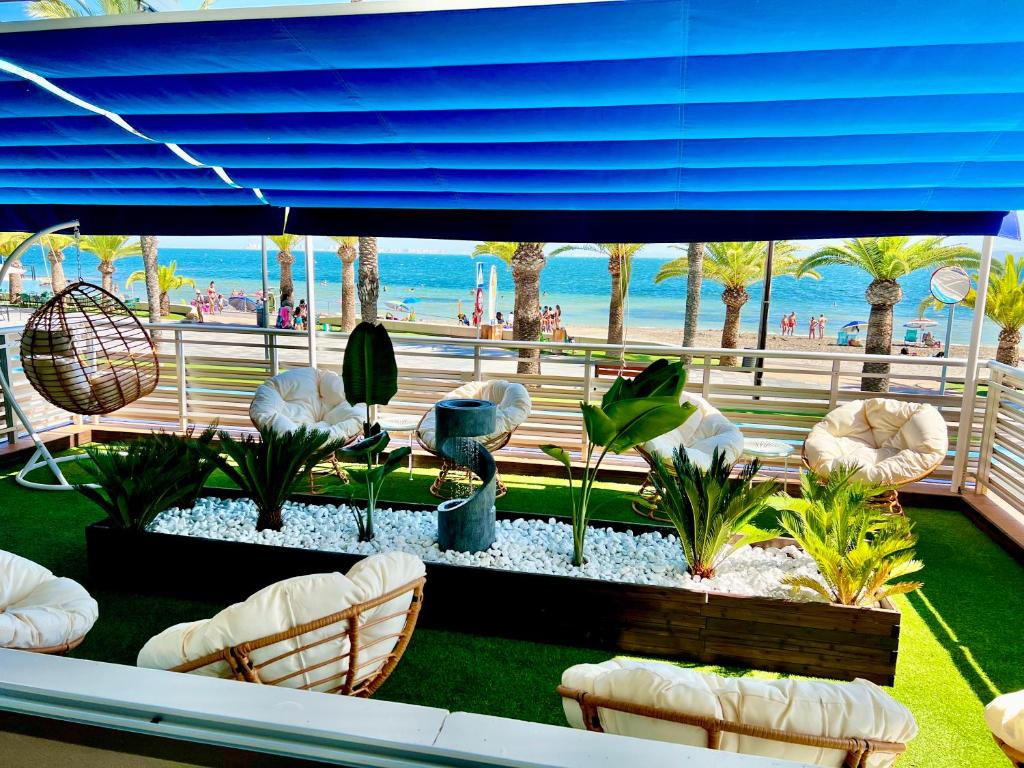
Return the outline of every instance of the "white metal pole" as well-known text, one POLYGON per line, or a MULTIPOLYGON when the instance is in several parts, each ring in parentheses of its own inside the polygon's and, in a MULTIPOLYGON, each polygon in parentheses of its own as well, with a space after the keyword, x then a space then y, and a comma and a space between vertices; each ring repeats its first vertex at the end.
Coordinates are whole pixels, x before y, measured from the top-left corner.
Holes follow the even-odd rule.
POLYGON ((317 368, 316 330, 314 305, 315 281, 315 257, 312 236, 308 235, 305 238, 305 261, 307 289, 307 311, 305 320, 307 328, 309 351, 309 365, 313 368, 317 368))
POLYGON ((267 238, 265 235, 261 237, 261 270, 263 311, 264 321, 262 325, 264 328, 269 327, 272 321, 268 314, 270 310, 268 300, 268 259, 267 238))
MULTIPOLYGON (((943 353, 948 360, 950 353, 952 332, 956 303, 950 303, 948 307, 947 325, 943 353)), ((939 393, 941 395, 945 394, 946 384, 948 373, 948 365, 943 365, 942 369, 939 393)))
POLYGON ((963 492, 965 483, 971 441, 978 376, 978 369, 981 339, 984 322, 994 236, 984 236, 976 289, 976 298, 965 374, 964 395, 961 406, 961 413, 958 430, 954 468, 951 485, 954 492, 963 492))

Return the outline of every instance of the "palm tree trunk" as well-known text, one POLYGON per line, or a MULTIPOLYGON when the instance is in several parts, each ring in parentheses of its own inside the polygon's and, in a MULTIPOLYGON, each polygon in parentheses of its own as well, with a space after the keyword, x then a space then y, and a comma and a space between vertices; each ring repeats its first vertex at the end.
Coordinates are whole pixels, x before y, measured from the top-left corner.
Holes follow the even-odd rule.
POLYGON ((606 343, 610 344, 622 345, 624 333, 624 314, 621 263, 620 259, 612 254, 609 258, 609 270, 611 277, 611 291, 606 343))
POLYGON ((337 250, 342 262, 342 295, 341 308, 342 312, 341 323, 341 331, 350 332, 356 325, 356 298, 355 265, 356 251, 352 246, 342 246, 337 250))
POLYGON ((50 248, 46 251, 50 267, 51 284, 51 288, 54 294, 64 290, 68 286, 63 267, 64 255, 62 251, 58 249, 50 248))
POLYGON ((113 275, 115 271, 115 267, 113 263, 108 261, 102 261, 99 263, 98 270, 102 277, 102 288, 109 293, 113 293, 114 288, 113 281, 113 275))
POLYGON ((148 235, 141 235, 140 240, 143 260, 150 323, 159 323, 163 312, 163 298, 159 285, 158 260, 158 242, 156 236, 148 235))
MULTIPOLYGON (((726 288, 721 295, 726 311, 721 340, 721 347, 729 349, 737 348, 739 343, 740 322, 742 306, 749 300, 749 295, 744 288, 726 288)), ((723 366, 736 366, 739 362, 739 357, 726 355, 720 358, 719 364, 723 366)))
POLYGON ((292 271, 292 266, 294 262, 294 255, 288 250, 278 251, 277 258, 280 269, 280 301, 282 306, 286 304, 292 307, 293 303, 294 285, 292 271))
POLYGON ((377 241, 376 237, 360 237, 358 241, 359 247, 359 268, 358 293, 360 304, 361 318, 363 322, 374 323, 378 318, 378 311, 377 306, 379 295, 379 267, 377 241))
POLYGON ((23 276, 19 273, 16 274, 15 271, 21 268, 21 256, 19 255, 16 259, 12 260, 12 265, 11 270, 8 274, 9 286, 9 298, 11 302, 16 302, 23 290, 23 276))
MULTIPOLYGON (((513 336, 516 340, 538 341, 541 331, 540 294, 540 273, 546 262, 541 243, 520 242, 512 258, 512 274, 515 290, 513 325, 513 336)), ((540 374, 540 354, 538 349, 519 349, 518 374, 540 374)))
POLYGON ((1013 367, 1017 366, 1019 362, 1019 353, 1018 349, 1021 339, 1021 331, 1017 328, 1005 328, 1000 331, 996 357, 996 361, 1013 367))
MULTIPOLYGON (((866 354, 891 355, 893 324, 893 308, 902 298, 902 290, 895 280, 876 279, 869 286, 865 295, 868 302, 871 306, 869 317, 865 349, 866 354)), ((888 392, 890 367, 889 363, 865 362, 861 371, 865 374, 883 374, 878 376, 863 376, 861 383, 861 391, 876 392, 888 392)))
MULTIPOLYGON (((682 345, 686 347, 695 347, 696 334, 698 330, 705 244, 701 242, 688 244, 687 257, 688 262, 687 285, 684 325, 682 345)), ((684 362, 689 363, 692 356, 686 355, 684 362)))
POLYGON ((163 316, 167 316, 171 314, 169 294, 168 292, 161 292, 159 297, 160 311, 163 316))

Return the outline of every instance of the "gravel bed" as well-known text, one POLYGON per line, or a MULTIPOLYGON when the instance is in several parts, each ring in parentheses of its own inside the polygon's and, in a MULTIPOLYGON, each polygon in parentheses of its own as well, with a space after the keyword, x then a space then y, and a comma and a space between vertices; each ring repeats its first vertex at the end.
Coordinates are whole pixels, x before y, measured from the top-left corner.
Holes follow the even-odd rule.
MULTIPOLYGON (((556 520, 498 520, 496 544, 483 553, 441 552, 436 541, 436 513, 386 508, 377 510, 374 520, 376 537, 372 542, 358 542, 353 514, 347 506, 287 503, 283 509, 284 528, 280 531, 255 531, 256 510, 251 501, 209 497, 200 499, 191 510, 171 509, 161 514, 150 526, 151 531, 205 538, 360 554, 399 550, 420 556, 424 561, 536 573, 779 598, 793 598, 791 589, 780 582, 787 574, 818 575, 812 559, 796 547, 772 548, 744 546, 724 562, 713 579, 701 579, 687 573, 682 551, 675 534, 618 532, 593 525, 587 533, 587 563, 581 567, 571 566, 572 532, 570 524, 556 520)), ((812 600, 817 598, 805 589, 797 599, 812 600)))

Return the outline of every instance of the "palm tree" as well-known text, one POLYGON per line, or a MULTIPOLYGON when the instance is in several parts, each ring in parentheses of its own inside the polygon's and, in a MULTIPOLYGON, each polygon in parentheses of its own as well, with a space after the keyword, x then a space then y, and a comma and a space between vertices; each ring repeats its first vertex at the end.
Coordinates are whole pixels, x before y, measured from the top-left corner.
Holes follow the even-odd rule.
POLYGON ((64 250, 75 241, 71 236, 56 234, 50 234, 39 239, 46 250, 47 260, 50 268, 51 288, 55 294, 63 290, 67 285, 63 265, 64 257, 64 250))
MULTIPOLYGON (((150 4, 141 0, 32 0, 28 5, 27 11, 29 15, 35 18, 75 18, 85 16, 108 15, 123 15, 146 12, 150 9, 150 4)), ((203 0, 198 9, 202 10, 207 9, 213 4, 214 0, 203 0)))
MULTIPOLYGON (((159 323, 163 314, 169 313, 169 299, 168 302, 168 311, 164 310, 164 301, 167 296, 166 292, 161 290, 158 260, 157 237, 152 235, 141 235, 140 242, 144 265, 143 274, 147 295, 148 311, 150 323, 159 323)), ((130 276, 125 287, 133 282, 130 276)))
MULTIPOLYGON (((854 266, 866 272, 873 278, 865 293, 866 300, 871 305, 865 348, 866 354, 891 355, 894 306, 902 300, 904 294, 897 280, 919 269, 951 265, 977 267, 979 256, 976 251, 964 245, 944 245, 945 237, 928 237, 914 240, 908 236, 849 238, 841 244, 821 247, 803 262, 800 274, 826 266, 835 265, 854 266)), ((862 391, 888 392, 890 367, 888 363, 866 362, 863 366, 862 391)))
MULTIPOLYGON (((187 286, 196 289, 196 284, 194 279, 176 273, 176 261, 172 261, 167 265, 159 265, 157 270, 158 286, 156 301, 160 304, 156 317, 170 314, 170 302, 169 293, 187 286)), ((148 283, 149 275, 148 270, 136 270, 130 274, 126 281, 126 287, 136 282, 144 281, 148 283)))
POLYGON ((337 254, 342 263, 341 328, 343 332, 350 332, 356 325, 355 309, 356 295, 355 268, 354 266, 357 255, 356 246, 359 238, 351 236, 329 236, 338 245, 337 254))
POLYGON ((112 294, 114 290, 113 276, 115 272, 115 262, 121 258, 140 255, 142 252, 140 242, 130 242, 131 235, 91 235, 82 238, 81 249, 94 255, 99 259, 98 269, 102 278, 102 289, 112 294))
POLYGON ((621 345, 624 341, 624 321, 625 303, 630 282, 633 257, 647 244, 639 243, 596 243, 573 247, 574 250, 598 253, 606 257, 608 261, 608 269, 611 276, 611 290, 606 343, 621 345))
MULTIPOLYGON (((22 242, 29 237, 29 233, 9 232, 1 232, 0 237, 0 258, 5 262, 22 242)), ((7 275, 9 282, 9 298, 11 302, 16 302, 23 289, 21 267, 21 259, 20 254, 12 264, 11 270, 7 275)))
MULTIPOLYGON (((1016 367, 1019 363, 1020 357, 1018 348, 1021 340, 1021 330, 1024 326, 1024 257, 1007 254, 1003 263, 992 262, 985 308, 985 316, 994 322, 1000 329, 996 358, 997 362, 1016 367)), ((927 309, 940 310, 948 306, 929 296, 919 305, 919 313, 923 314, 927 309)), ((972 288, 964 299, 963 304, 974 310, 977 299, 976 290, 972 288)), ((974 282, 978 281, 978 275, 975 271, 974 282)))
MULTIPOLYGON (((699 322, 705 244, 701 242, 688 243, 687 252, 687 288, 682 346, 691 347, 695 346, 696 338, 699 322)), ((686 363, 690 362, 690 356, 686 356, 686 363)))
MULTIPOLYGON (((702 265, 704 277, 723 286, 722 298, 726 311, 721 340, 721 348, 738 348, 742 307, 747 303, 750 297, 747 289, 763 280, 767 256, 767 243, 760 241, 745 242, 711 243, 706 246, 702 265)), ((795 245, 785 241, 776 241, 772 273, 773 277, 788 275, 797 276, 801 265, 795 245)), ((674 277, 689 277, 690 260, 688 255, 676 258, 662 265, 655 277, 656 284, 674 277)), ((723 356, 720 360, 720 366, 737 366, 738 358, 734 356, 723 356)), ((820 276, 812 270, 801 273, 816 278, 820 276)))
POLYGON ((295 260, 292 250, 302 239, 301 235, 283 234, 266 236, 278 247, 277 259, 280 269, 280 304, 293 306, 294 284, 292 273, 292 266, 295 260))
MULTIPOLYGON (((521 242, 504 242, 488 241, 476 245, 472 257, 489 256, 496 257, 511 267, 514 286, 513 336, 516 340, 537 341, 542 330, 540 304, 540 273, 546 264, 549 257, 570 250, 570 246, 563 246, 545 256, 544 249, 547 243, 521 242)), ((520 349, 517 370, 519 374, 540 372, 539 349, 520 349)))
POLYGON ((358 237, 359 261, 358 292, 362 322, 376 323, 378 316, 377 304, 379 296, 379 260, 377 238, 373 237, 358 237))

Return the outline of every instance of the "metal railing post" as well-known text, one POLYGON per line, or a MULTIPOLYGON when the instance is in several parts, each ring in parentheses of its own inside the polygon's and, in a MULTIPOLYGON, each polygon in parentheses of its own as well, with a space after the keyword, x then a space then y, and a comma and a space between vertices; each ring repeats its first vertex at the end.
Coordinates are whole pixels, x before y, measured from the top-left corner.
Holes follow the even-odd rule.
POLYGON ((270 360, 270 375, 275 376, 280 372, 279 361, 279 356, 275 334, 265 331, 264 333, 267 340, 267 344, 269 348, 270 360))
POLYGON ((838 405, 839 382, 841 371, 841 360, 833 360, 830 384, 829 407, 829 411, 833 410, 838 405))
POLYGON ((981 436, 981 443, 975 489, 976 494, 986 494, 990 467, 994 450, 995 435, 1004 377, 1004 372, 990 369, 988 389, 985 405, 985 416, 981 436))
MULTIPOLYGON (((589 404, 591 400, 593 384, 593 351, 588 349, 585 354, 584 368, 583 397, 583 402, 589 404)), ((585 457, 588 440, 588 436, 585 423, 581 420, 581 459, 585 457)))
POLYGON ((702 378, 701 395, 705 400, 709 400, 710 394, 711 364, 712 358, 709 354, 705 354, 703 358, 703 367, 702 378))
MULTIPOLYGON (((7 441, 11 444, 15 443, 17 439, 17 430, 14 423, 14 413, 8 398, 4 396, 3 403, 3 424, 11 430, 8 432, 7 441)), ((10 376, 8 359, 7 344, 8 337, 7 334, 0 334, 0 374, 5 380, 11 381, 10 376)))
POLYGON ((473 367, 473 380, 477 382, 482 381, 482 360, 480 352, 480 344, 474 344, 473 347, 474 354, 473 367))
POLYGON ((181 331, 175 329, 174 333, 175 355, 175 369, 178 403, 178 411, 179 429, 184 432, 188 427, 188 409, 186 364, 183 339, 181 331))

